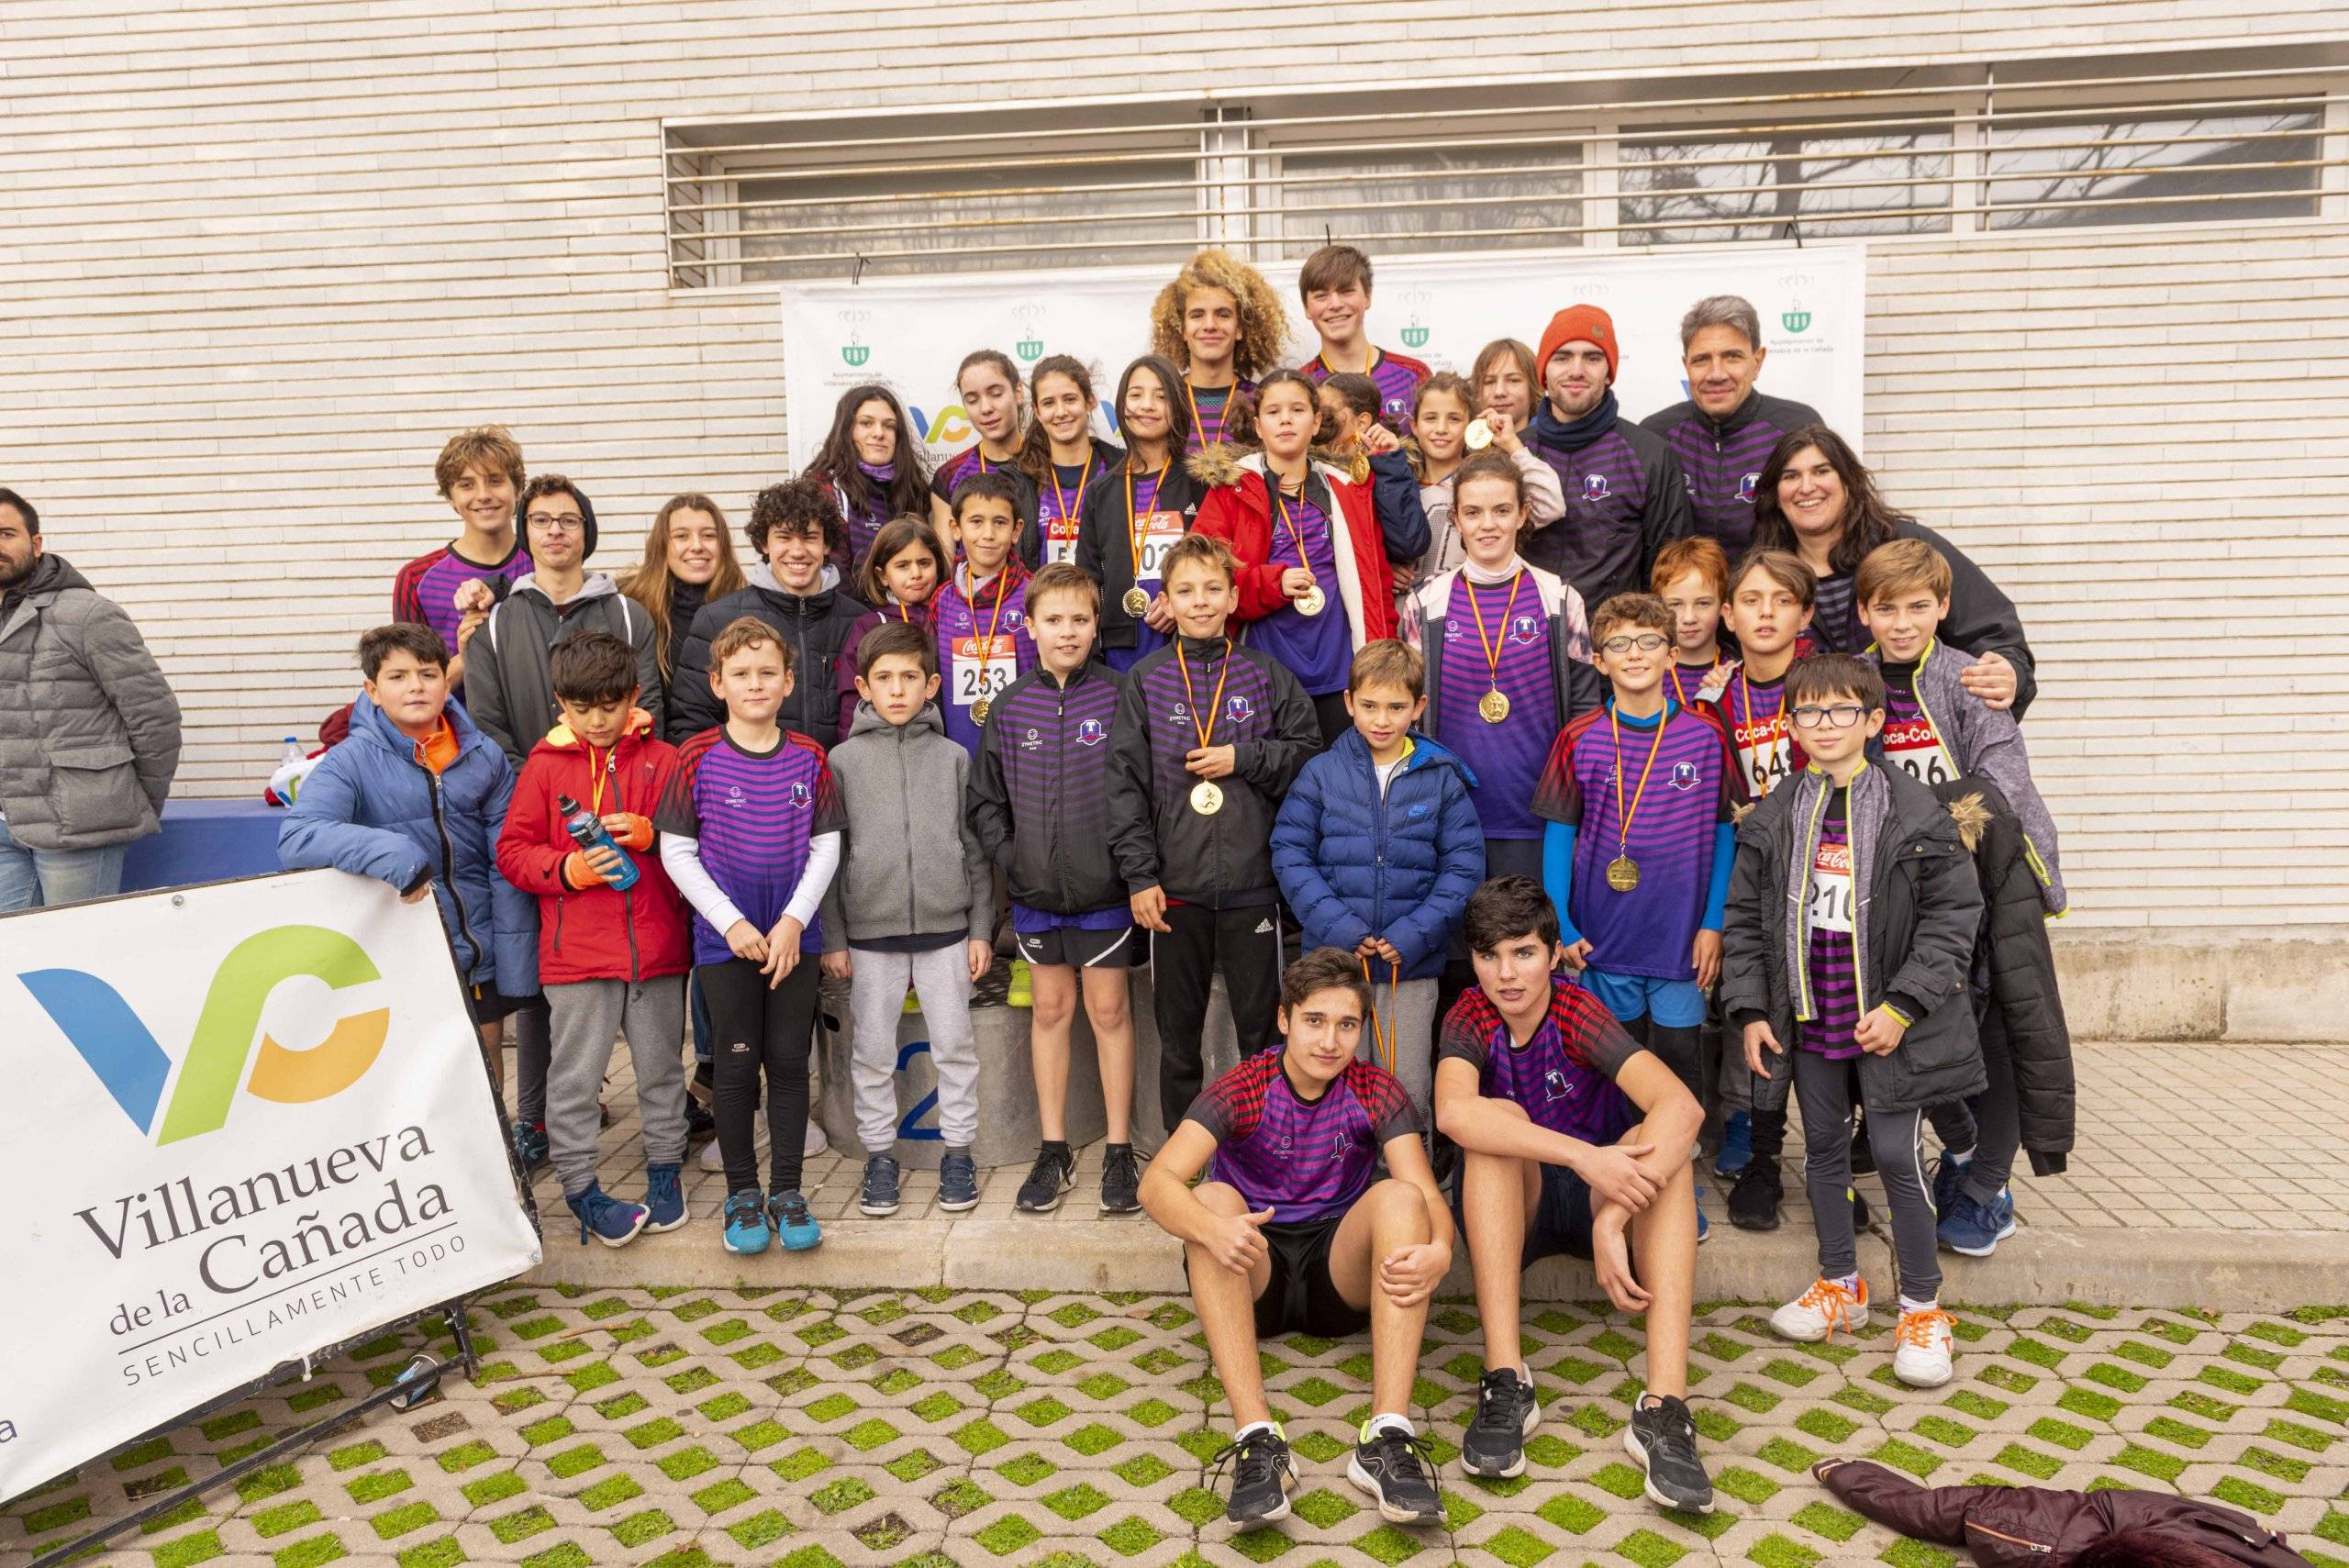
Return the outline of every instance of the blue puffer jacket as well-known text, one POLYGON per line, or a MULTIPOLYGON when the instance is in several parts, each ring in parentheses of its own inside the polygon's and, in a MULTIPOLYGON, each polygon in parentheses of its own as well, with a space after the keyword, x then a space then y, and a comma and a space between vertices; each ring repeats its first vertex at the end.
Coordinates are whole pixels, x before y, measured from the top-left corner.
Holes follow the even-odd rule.
POLYGON ((429 873, 462 981, 518 998, 537 994, 537 910, 532 897, 514 888, 496 869, 494 857, 516 779, 500 748, 479 730, 454 699, 446 709, 459 743, 459 755, 438 777, 415 758, 415 746, 362 692, 351 706, 350 738, 328 751, 305 780, 280 831, 280 863, 286 871, 332 867, 406 890, 429 873))
POLYGON ((1484 878, 1484 844, 1477 815, 1468 794, 1474 777, 1455 753, 1419 735, 1382 802, 1367 741, 1351 728, 1327 751, 1308 762, 1284 800, 1271 835, 1272 863, 1282 892, 1300 923, 1307 950, 1326 945, 1352 951, 1368 936, 1381 936, 1402 955, 1402 979, 1435 978, 1443 967, 1447 941, 1462 917, 1466 901, 1484 878))

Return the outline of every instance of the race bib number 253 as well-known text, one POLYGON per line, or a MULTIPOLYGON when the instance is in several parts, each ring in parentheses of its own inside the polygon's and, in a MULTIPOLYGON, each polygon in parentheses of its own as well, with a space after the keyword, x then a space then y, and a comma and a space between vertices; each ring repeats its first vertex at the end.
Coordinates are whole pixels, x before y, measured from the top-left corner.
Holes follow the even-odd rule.
POLYGON ((992 638, 966 637, 954 639, 952 647, 952 700, 957 706, 972 707, 983 697, 991 699, 1010 685, 1017 675, 1016 639, 1008 634, 999 634, 992 638))

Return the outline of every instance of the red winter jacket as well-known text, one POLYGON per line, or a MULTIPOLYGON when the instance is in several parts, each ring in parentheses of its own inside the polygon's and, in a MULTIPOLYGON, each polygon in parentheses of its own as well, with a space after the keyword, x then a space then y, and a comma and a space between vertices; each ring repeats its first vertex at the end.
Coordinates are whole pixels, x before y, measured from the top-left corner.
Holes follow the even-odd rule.
MULTIPOLYGON (((1199 505, 1194 531, 1225 539, 1239 560, 1237 622, 1259 620, 1290 602, 1279 588, 1286 567, 1271 563, 1275 521, 1261 454, 1235 457, 1229 447, 1209 446, 1188 462, 1189 473, 1211 488, 1199 505)), ((1392 574, 1368 484, 1357 483, 1318 461, 1312 472, 1327 487, 1335 504, 1331 523, 1339 583, 1330 585, 1347 614, 1353 648, 1396 636, 1392 574)))
POLYGON ((638 709, 618 745, 606 752, 590 748, 560 724, 532 749, 518 776, 495 854, 499 870, 515 887, 540 898, 540 980, 546 985, 605 979, 640 980, 684 973, 691 957, 687 908, 662 865, 648 828, 679 763, 676 749, 651 737, 651 716, 638 709), (640 871, 638 882, 624 893, 601 885, 575 889, 563 878, 563 866, 577 847, 564 828, 556 795, 563 795, 607 816, 622 811, 646 819, 645 847, 625 850, 640 871))

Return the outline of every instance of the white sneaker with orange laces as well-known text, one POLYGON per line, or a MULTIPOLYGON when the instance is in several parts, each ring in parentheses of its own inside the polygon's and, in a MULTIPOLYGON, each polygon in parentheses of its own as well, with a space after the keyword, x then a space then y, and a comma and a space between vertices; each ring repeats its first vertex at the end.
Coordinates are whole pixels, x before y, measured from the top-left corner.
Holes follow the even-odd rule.
POLYGON ((1914 1387, 1932 1388, 1945 1385, 1954 1377, 1954 1315, 1935 1307, 1900 1312, 1897 1331, 1893 1371, 1898 1381, 1914 1387))
POLYGON ((1820 1278, 1800 1297, 1781 1307, 1771 1316, 1771 1329, 1781 1337, 1799 1342, 1819 1342, 1826 1340, 1837 1329, 1854 1333, 1868 1323, 1868 1296, 1865 1279, 1857 1279, 1849 1290, 1838 1281, 1820 1278))

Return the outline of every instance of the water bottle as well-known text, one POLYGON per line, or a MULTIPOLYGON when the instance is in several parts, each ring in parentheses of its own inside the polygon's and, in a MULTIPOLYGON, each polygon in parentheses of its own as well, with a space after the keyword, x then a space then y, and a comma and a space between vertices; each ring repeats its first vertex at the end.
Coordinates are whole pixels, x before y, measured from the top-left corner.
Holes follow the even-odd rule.
POLYGON ((600 847, 609 849, 618 855, 621 863, 620 870, 609 878, 607 884, 617 891, 626 891, 635 884, 640 873, 632 858, 616 843, 599 817, 566 795, 558 795, 557 805, 563 817, 564 828, 583 851, 600 847))
POLYGON ((306 751, 296 736, 286 736, 284 740, 279 765, 281 768, 297 764, 306 760, 306 751))

